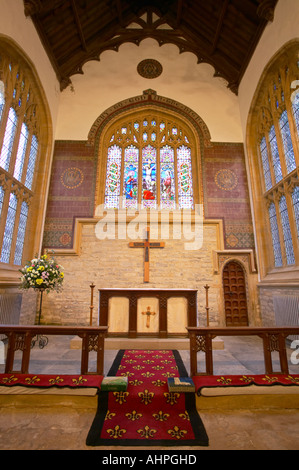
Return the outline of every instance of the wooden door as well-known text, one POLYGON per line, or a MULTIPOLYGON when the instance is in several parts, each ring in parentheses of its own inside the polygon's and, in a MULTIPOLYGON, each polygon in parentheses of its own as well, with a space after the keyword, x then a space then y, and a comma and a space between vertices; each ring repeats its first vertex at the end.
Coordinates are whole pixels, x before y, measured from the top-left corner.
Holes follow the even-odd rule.
POLYGON ((248 319, 247 300, 246 289, 245 274, 241 265, 236 262, 230 262, 225 267, 223 273, 224 300, 225 304, 226 326, 233 327, 248 326, 248 319))

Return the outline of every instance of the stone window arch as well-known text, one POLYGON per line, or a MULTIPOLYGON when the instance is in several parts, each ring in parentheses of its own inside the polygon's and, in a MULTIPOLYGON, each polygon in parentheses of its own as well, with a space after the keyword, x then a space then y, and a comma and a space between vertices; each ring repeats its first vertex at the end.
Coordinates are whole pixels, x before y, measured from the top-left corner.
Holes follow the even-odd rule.
POLYGON ((265 70, 256 91, 250 111, 247 131, 247 146, 251 176, 253 200, 256 224, 256 239, 260 254, 261 270, 264 276, 272 270, 279 271, 299 267, 298 220, 299 153, 299 73, 298 40, 284 46, 276 55, 265 70))
POLYGON ((89 142, 98 148, 98 164, 96 194, 96 206, 103 203, 106 208, 117 209, 154 209, 169 210, 194 209, 196 204, 201 204, 203 200, 202 179, 202 156, 205 146, 210 146, 210 134, 204 122, 190 109, 178 103, 159 96, 152 90, 148 90, 142 96, 119 103, 105 112, 99 117, 90 131, 89 142), (147 175, 146 170, 149 160, 151 164, 147 175))
POLYGON ((5 38, 0 38, 0 208, 1 212, 0 227, 0 269, 3 276, 9 270, 12 283, 16 281, 17 271, 24 261, 39 251, 41 242, 43 209, 45 202, 47 166, 50 162, 52 139, 52 127, 47 102, 35 70, 23 52, 5 38))

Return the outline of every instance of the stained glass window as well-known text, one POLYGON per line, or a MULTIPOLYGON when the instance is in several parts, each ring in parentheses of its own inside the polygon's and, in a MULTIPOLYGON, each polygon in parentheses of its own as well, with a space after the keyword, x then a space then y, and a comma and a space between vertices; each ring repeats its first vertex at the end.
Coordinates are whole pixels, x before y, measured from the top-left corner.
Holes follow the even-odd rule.
POLYGON ((192 178, 191 155, 191 149, 183 145, 178 150, 177 160, 178 170, 178 192, 179 204, 180 208, 193 208, 193 195, 192 178))
POLYGON ((263 169, 264 173, 265 186, 267 191, 271 189, 272 185, 272 181, 270 169, 269 159, 267 147, 266 138, 264 137, 261 142, 260 147, 261 152, 263 169))
POLYGON ((17 180, 21 181, 24 163, 26 152, 28 140, 28 135, 29 133, 27 125, 23 123, 22 126, 19 142, 16 161, 15 163, 14 176, 17 180))
POLYGON ((282 267, 283 263, 282 262, 282 257, 280 241, 279 234, 277 219, 275 204, 273 203, 272 203, 269 208, 269 215, 271 230, 274 255, 275 263, 275 267, 282 267))
POLYGON ((21 206, 21 210, 18 229, 16 245, 15 251, 14 262, 15 265, 21 265, 22 263, 22 257, 24 244, 26 228, 28 215, 28 204, 24 201, 21 206))
POLYGON ((282 196, 279 202, 279 206, 282 226, 284 238, 286 254, 287 262, 288 265, 292 265, 295 264, 294 252, 293 245, 292 237, 290 228, 288 212, 286 200, 285 196, 282 196))
POLYGON ((299 238, 299 186, 296 186, 293 192, 292 196, 294 212, 298 238, 299 238))
POLYGON ((269 135, 269 140, 271 148, 272 158, 273 164, 273 168, 275 176, 276 183, 277 183, 283 179, 283 175, 282 174, 280 158, 279 154, 275 129, 274 125, 273 125, 270 130, 269 135))
POLYGON ((120 185, 121 171, 122 155, 121 148, 116 145, 108 149, 107 170, 106 188, 105 197, 105 206, 108 208, 119 208, 120 198, 120 185))
POLYGON ((142 150, 142 208, 149 208, 156 209, 157 204, 156 191, 157 157, 157 153, 155 148, 149 145, 142 150))
POLYGON ((139 158, 139 151, 135 146, 131 146, 125 149, 124 164, 124 182, 123 186, 124 202, 124 207, 128 208, 137 209, 138 201, 138 180, 139 158))
POLYGON ((296 167, 296 164, 294 152, 291 135, 288 118, 287 111, 284 111, 281 116, 279 121, 282 138, 284 149, 286 164, 288 173, 292 172, 296 167))
POLYGON ((174 150, 171 146, 166 146, 161 149, 160 154, 160 170, 161 176, 160 180, 161 184, 161 208, 173 210, 176 206, 176 201, 175 178, 175 170, 174 163, 175 165, 174 154, 174 150))
POLYGON ((13 234, 15 223, 16 212, 17 206, 17 198, 15 194, 11 192, 10 198, 7 217, 4 234, 1 255, 1 262, 5 263, 9 263, 10 260, 11 246, 13 234))
POLYGON ((107 137, 110 144, 108 151, 105 199, 105 208, 128 208, 137 209, 140 205, 140 209, 163 209, 170 210, 190 208, 194 207, 193 197, 191 136, 179 125, 171 120, 167 121, 153 114, 129 121, 124 120, 111 129, 111 134, 107 137), (111 146, 111 136, 117 135, 118 145, 111 146), (122 202, 119 200, 122 195, 122 202))
POLYGON ((7 172, 9 169, 9 167, 12 150, 17 127, 17 115, 14 108, 10 108, 4 136, 3 144, 0 156, 0 166, 4 168, 7 172))

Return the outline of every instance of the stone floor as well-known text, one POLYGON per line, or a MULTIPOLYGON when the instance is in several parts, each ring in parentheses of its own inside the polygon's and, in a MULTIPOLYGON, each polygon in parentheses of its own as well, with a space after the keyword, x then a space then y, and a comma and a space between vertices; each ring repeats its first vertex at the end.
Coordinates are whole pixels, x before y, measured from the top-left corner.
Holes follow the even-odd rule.
MULTIPOLYGON (((85 445, 85 440, 95 414, 94 409, 73 409, 68 407, 54 408, 23 408, 2 406, 0 394, 0 450, 88 450, 109 451, 118 456, 120 451, 133 449, 141 452, 142 448, 122 448, 118 447, 98 448, 90 448, 85 445)), ((206 448, 175 448, 184 452, 195 453, 200 451, 217 450, 299 450, 299 409, 280 409, 272 410, 263 408, 259 410, 244 410, 226 411, 216 410, 199 412, 210 438, 210 446, 206 448)), ((264 366, 261 341, 254 337, 233 338, 223 338, 224 350, 214 350, 214 375, 235 374, 264 374, 264 366)), ((48 346, 41 350, 36 346, 31 353, 30 373, 80 374, 81 351, 70 348, 71 338, 50 337, 48 346)), ((105 350, 105 373, 106 375, 116 355, 117 350, 105 350)), ((189 372, 189 350, 180 350, 181 356, 189 372)), ((299 375, 299 365, 292 365, 289 360, 290 373, 299 375)), ((200 367, 204 370, 204 358, 199 354, 200 367)), ((151 452, 164 450, 160 447, 150 447, 151 452)), ((274 370, 278 370, 278 361, 274 361, 274 370)), ((91 369, 95 363, 95 358, 91 358, 91 369)), ((0 372, 4 372, 4 366, 0 364, 0 372)), ((288 350, 289 356, 294 351, 288 350)))

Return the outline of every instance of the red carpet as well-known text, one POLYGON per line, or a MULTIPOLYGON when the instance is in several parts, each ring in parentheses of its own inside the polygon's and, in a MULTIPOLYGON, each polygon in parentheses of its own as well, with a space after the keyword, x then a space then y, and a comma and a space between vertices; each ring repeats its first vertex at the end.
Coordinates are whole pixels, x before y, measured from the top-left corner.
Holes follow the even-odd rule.
POLYGON ((178 351, 161 350, 157 351, 139 350, 121 350, 118 354, 108 376, 128 376, 128 388, 126 392, 100 392, 98 410, 85 444, 92 446, 187 446, 208 446, 208 438, 202 422, 196 410, 194 393, 168 393, 167 377, 186 377, 187 373, 178 351))

